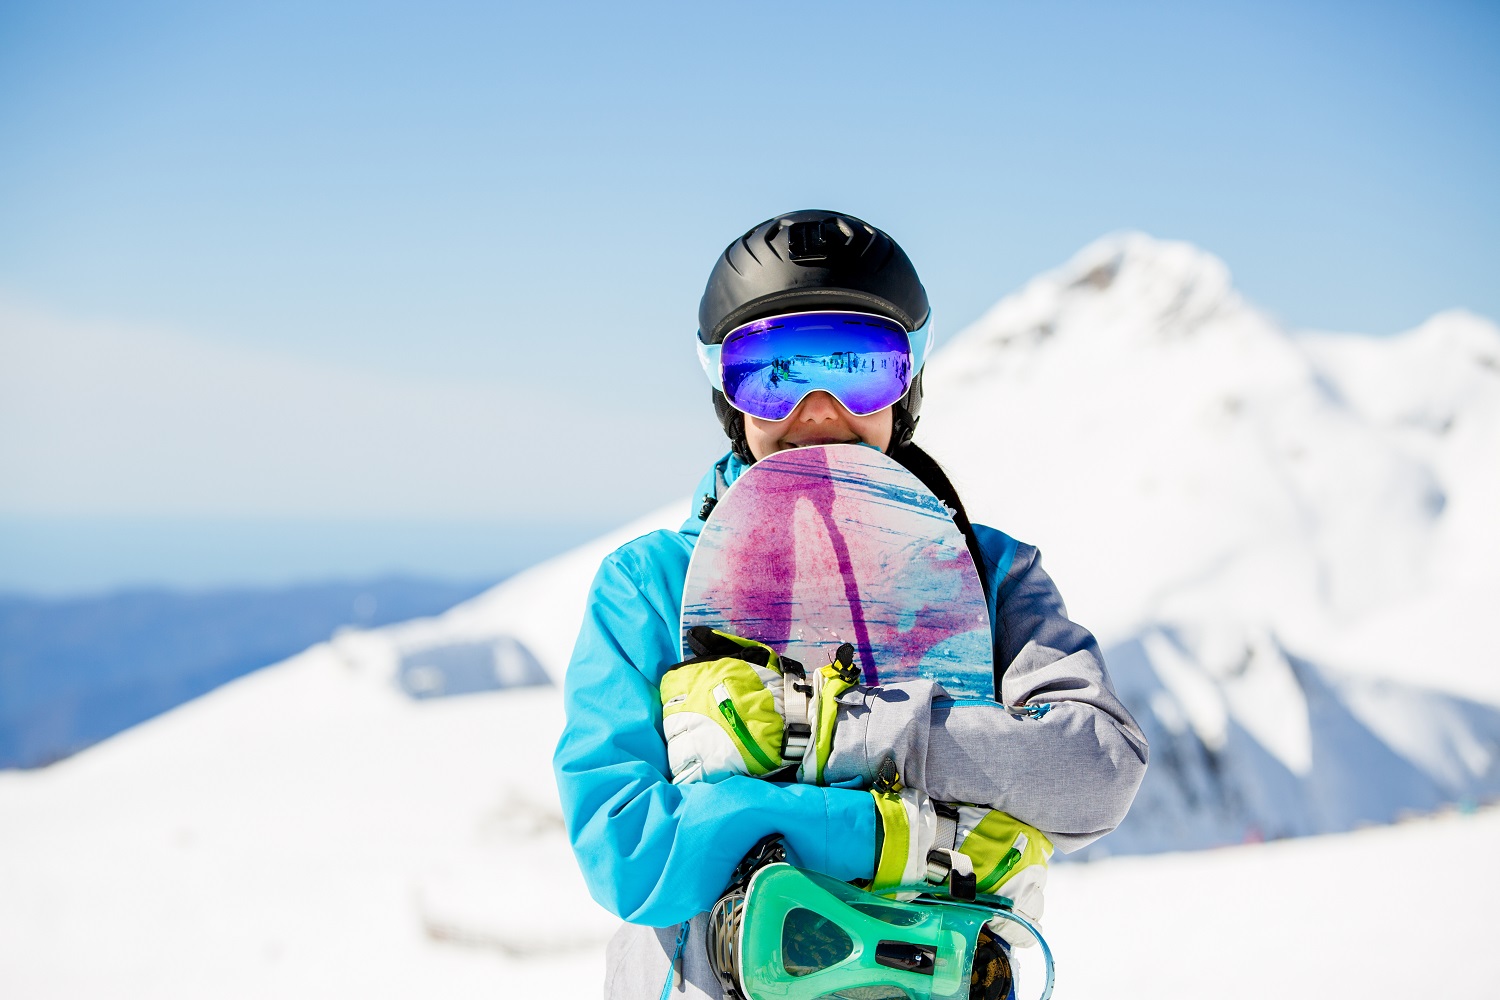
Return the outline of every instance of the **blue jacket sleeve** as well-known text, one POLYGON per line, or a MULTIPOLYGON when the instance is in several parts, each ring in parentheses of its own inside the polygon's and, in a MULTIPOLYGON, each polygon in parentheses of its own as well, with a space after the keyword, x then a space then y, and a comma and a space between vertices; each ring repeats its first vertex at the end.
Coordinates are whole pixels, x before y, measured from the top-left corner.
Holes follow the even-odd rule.
POLYGON ((742 776, 676 786, 670 782, 657 683, 666 667, 678 661, 678 602, 688 549, 670 544, 670 532, 660 532, 633 542, 606 558, 593 583, 584 621, 565 680, 566 724, 553 761, 569 837, 591 893, 598 902, 628 921, 664 927, 709 909, 725 889, 734 868, 749 848, 770 832, 784 835, 799 864, 845 880, 871 877, 874 863, 874 809, 868 793, 845 789, 773 784, 742 776))

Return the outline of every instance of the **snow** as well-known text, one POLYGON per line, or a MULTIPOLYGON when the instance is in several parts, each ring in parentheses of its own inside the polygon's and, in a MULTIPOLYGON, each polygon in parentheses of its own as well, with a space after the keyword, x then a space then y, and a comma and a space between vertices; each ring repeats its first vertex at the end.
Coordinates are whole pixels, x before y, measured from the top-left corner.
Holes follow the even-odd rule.
POLYGON ((1199 852, 1118 859, 1053 869, 1048 888, 1047 938, 1058 956, 1058 998, 1287 998, 1403 997, 1494 998, 1500 979, 1500 959, 1492 945, 1491 899, 1500 882, 1500 864, 1493 846, 1500 841, 1500 812, 1490 810, 1474 815, 1453 814, 1345 834, 1199 852))
MULTIPOLYGON (((1500 330, 1483 318, 1449 312, 1398 338, 1288 332, 1237 296, 1223 263, 1195 248, 1133 234, 1105 239, 1003 301, 932 359, 920 440, 950 468, 973 517, 1040 546, 1075 616, 1099 634, 1118 687, 1152 738, 1153 764, 1131 817, 1080 864, 1056 866, 1046 927, 1059 959, 1059 996, 1347 995, 1376 989, 1493 997, 1500 959, 1480 938, 1500 877, 1495 855, 1500 813, 1481 804, 1500 795, 1500 645, 1489 626, 1500 592, 1500 330)), ((402 659, 455 644, 519 643, 560 680, 599 558, 627 538, 686 517, 684 502, 518 576, 440 617, 339 636, 47 769, 0 773, 0 991, 9 996, 597 996, 612 918, 589 900, 566 844, 548 760, 563 719, 556 685, 417 700, 400 693, 402 659)))
MULTIPOLYGON (((414 995, 596 997, 604 970, 603 946, 616 921, 588 898, 564 838, 548 759, 562 720, 554 687, 414 701, 370 677, 335 644, 321 645, 45 770, 0 773, 0 987, 6 997, 406 997, 414 995)), ((1491 996, 1500 968, 1485 918, 1500 880, 1500 811, 1486 809, 1347 834, 1212 851, 1118 858, 1054 869, 1045 928, 1059 960, 1059 997, 1249 997, 1269 989, 1287 998, 1355 995, 1382 984, 1400 995, 1420 987, 1457 998, 1491 996)))
POLYGON ((414 996, 435 989, 464 996, 532 986, 538 995, 554 995, 549 980, 560 957, 596 986, 603 971, 599 946, 615 922, 588 899, 560 826, 549 756, 562 720, 555 688, 534 688, 417 702, 363 675, 328 644, 248 677, 42 772, 0 772, 0 993, 8 997, 147 996, 414 996), (492 930, 472 901, 485 899, 499 926, 492 930))

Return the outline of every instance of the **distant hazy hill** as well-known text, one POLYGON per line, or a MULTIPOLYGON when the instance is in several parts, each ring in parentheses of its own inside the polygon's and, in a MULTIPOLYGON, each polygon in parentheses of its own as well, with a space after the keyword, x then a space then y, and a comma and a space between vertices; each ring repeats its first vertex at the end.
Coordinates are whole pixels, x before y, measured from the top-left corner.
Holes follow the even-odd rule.
POLYGON ((323 583, 275 589, 230 589, 191 593, 152 589, 73 599, 0 596, 0 767, 33 767, 56 760, 210 690, 253 669, 271 664, 328 637, 341 625, 375 626, 440 612, 481 591, 484 585, 388 578, 366 583, 323 583))

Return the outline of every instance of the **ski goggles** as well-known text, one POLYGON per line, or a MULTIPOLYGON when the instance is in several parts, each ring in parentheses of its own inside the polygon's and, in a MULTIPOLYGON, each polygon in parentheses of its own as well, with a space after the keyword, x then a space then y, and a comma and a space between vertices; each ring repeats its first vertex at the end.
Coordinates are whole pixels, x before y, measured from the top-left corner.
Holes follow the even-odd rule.
POLYGON ((930 316, 917 331, 908 332, 898 321, 862 312, 824 311, 794 313, 751 321, 731 330, 720 344, 698 344, 699 361, 713 386, 723 392, 732 407, 752 416, 772 421, 785 419, 809 393, 827 391, 855 416, 869 415, 894 404, 905 395, 930 350, 933 338, 930 316))

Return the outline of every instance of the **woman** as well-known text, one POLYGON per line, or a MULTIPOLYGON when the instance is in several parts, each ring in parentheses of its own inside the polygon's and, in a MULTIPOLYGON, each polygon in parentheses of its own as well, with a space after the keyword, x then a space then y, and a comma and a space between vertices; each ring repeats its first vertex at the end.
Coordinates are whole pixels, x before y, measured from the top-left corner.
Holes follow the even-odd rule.
MULTIPOLYGON (((1093 636, 1071 621, 1035 550, 983 525, 970 525, 957 493, 934 461, 912 443, 922 399, 921 366, 930 337, 928 298, 906 254, 886 234, 853 217, 806 210, 768 220, 731 244, 716 263, 699 309, 700 354, 715 388, 712 400, 732 447, 699 484, 702 507, 677 531, 655 531, 612 552, 599 569, 565 683, 567 722, 554 761, 570 837, 593 897, 628 922, 611 943, 606 997, 657 997, 678 968, 677 997, 722 997, 702 947, 705 917, 747 851, 767 834, 781 834, 800 865, 846 881, 884 885, 926 877, 934 849, 958 868, 979 868, 1012 845, 1029 845, 1022 863, 980 891, 1004 891, 1025 912, 1040 915, 1040 887, 1051 845, 1073 851, 1112 830, 1124 816, 1145 771, 1145 738, 1114 694, 1093 636), (715 500, 748 465, 779 450, 839 441, 881 448, 925 482, 953 511, 979 567, 991 608, 999 703, 954 702, 928 680, 867 689, 818 670, 813 745, 794 782, 767 782, 700 745, 720 738, 705 725, 664 727, 663 704, 734 671, 754 671, 754 643, 717 650, 679 671, 679 610, 689 556, 715 500), (751 331, 810 329, 828 318, 864 322, 906 359, 893 383, 888 365, 841 388, 801 395, 797 379, 779 380, 754 392, 736 380, 727 352, 751 331), (979 803, 957 813, 945 803, 979 803)), ((874 347, 853 342, 819 347, 842 357, 874 347)), ((776 738, 761 750, 774 756, 783 750, 776 738)))

